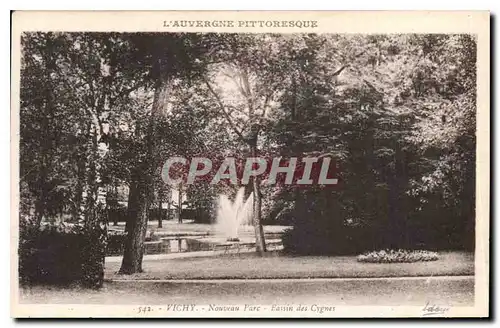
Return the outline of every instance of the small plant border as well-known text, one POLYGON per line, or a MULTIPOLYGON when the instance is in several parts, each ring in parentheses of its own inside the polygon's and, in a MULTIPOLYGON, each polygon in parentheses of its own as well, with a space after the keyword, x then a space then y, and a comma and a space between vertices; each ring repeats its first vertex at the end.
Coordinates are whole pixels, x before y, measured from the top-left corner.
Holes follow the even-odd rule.
POLYGON ((436 252, 424 250, 414 250, 396 249, 398 250, 390 249, 382 249, 384 250, 373 251, 361 254, 357 256, 357 261, 364 263, 407 263, 424 262, 435 261, 439 259, 438 253, 436 252))

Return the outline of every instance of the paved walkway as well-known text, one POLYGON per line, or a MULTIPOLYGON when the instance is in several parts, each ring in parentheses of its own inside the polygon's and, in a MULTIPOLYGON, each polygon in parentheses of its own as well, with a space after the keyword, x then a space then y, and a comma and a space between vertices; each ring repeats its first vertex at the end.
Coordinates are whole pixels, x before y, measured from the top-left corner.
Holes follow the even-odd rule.
POLYGON ((128 279, 114 279, 108 282, 119 283, 170 283, 174 284, 178 283, 185 284, 212 284, 231 283, 235 284, 246 283, 291 283, 295 282, 299 283, 306 282, 334 282, 371 281, 384 281, 388 282, 395 281, 423 281, 430 284, 433 281, 467 281, 474 280, 474 275, 464 275, 462 276, 430 276, 408 277, 349 277, 345 278, 341 277, 325 278, 274 278, 258 279, 254 278, 244 279, 161 279, 157 280, 145 279, 136 279, 132 280, 128 279))
MULTIPOLYGON (((160 254, 144 255, 143 260, 144 261, 164 260, 169 259, 189 258, 200 257, 204 257, 215 256, 224 254, 224 251, 198 251, 196 252, 184 252, 176 253, 160 254)), ((116 263, 122 261, 123 256, 110 256, 105 258, 106 263, 116 263)), ((240 253, 247 252, 252 252, 251 250, 247 251, 245 250, 241 250, 240 253)))
MULTIPOLYGON (((236 249, 230 249, 229 251, 219 250, 204 251, 186 252, 179 252, 164 254, 158 254, 144 255, 143 261, 151 261, 173 259, 187 258, 208 257, 213 257, 222 255, 227 254, 236 254, 236 249)), ((105 258, 106 263, 117 263, 122 261, 123 256, 109 256, 105 258)), ((253 253, 256 251, 253 249, 241 248, 239 253, 253 253)), ((282 250, 282 246, 278 246, 274 248, 273 247, 273 251, 282 250)))
POLYGON ((240 280, 184 281, 152 281, 142 282, 136 281, 126 282, 120 281, 106 282, 102 290, 95 291, 91 290, 47 288, 42 286, 21 290, 21 303, 59 304, 107 304, 111 305, 128 304, 149 304, 153 305, 178 304, 214 304, 218 305, 245 304, 316 304, 340 306, 344 305, 395 306, 407 305, 424 306, 428 302, 445 307, 472 305, 474 301, 474 277, 456 276, 458 277, 431 277, 344 279, 318 279, 240 280))

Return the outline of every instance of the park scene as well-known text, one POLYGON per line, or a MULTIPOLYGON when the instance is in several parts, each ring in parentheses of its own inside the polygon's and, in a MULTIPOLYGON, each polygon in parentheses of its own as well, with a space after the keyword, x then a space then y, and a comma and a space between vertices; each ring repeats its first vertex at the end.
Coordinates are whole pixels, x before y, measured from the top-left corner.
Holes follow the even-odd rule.
POLYGON ((476 181, 476 37, 465 34, 265 34, 191 33, 30 32, 22 34, 19 129, 19 220, 18 267, 21 302, 32 304, 277 304, 319 303, 341 305, 423 305, 432 301, 443 306, 470 306, 474 304, 475 199, 476 181))

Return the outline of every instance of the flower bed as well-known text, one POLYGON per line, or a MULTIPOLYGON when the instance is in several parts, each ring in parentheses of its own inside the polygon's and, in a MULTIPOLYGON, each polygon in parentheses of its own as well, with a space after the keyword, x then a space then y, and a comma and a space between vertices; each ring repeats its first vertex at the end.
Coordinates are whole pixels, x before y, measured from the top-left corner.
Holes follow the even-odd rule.
POLYGON ((403 249, 395 250, 382 250, 369 252, 364 254, 358 255, 357 260, 358 262, 379 263, 408 263, 430 261, 434 261, 438 260, 438 253, 424 250, 401 250, 403 249))

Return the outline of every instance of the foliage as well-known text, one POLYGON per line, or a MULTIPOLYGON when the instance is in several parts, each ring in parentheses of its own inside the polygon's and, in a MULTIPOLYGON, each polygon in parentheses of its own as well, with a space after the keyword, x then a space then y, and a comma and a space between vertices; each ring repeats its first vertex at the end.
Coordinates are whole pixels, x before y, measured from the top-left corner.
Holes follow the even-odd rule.
POLYGON ((106 255, 109 256, 118 256, 123 254, 126 236, 127 235, 125 232, 114 230, 110 230, 108 231, 107 240, 108 240, 106 250, 106 255))
MULTIPOLYGON (((439 246, 472 249, 473 243, 474 216, 475 108, 475 40, 469 35, 377 35, 371 36, 346 36, 316 37, 315 47, 307 52, 307 65, 296 65, 295 87, 284 94, 281 111, 277 111, 278 120, 271 130, 275 151, 290 153, 332 153, 341 169, 341 186, 328 198, 338 203, 338 211, 318 221, 317 235, 312 235, 309 239, 321 238, 327 226, 340 228, 354 223, 370 229, 379 236, 381 246, 392 247, 416 246, 418 237, 430 245, 437 245, 436 235, 446 235, 451 237, 439 246), (411 229, 419 226, 420 236, 416 236, 411 229), (331 68, 318 69, 323 64, 331 68), (438 217, 441 225, 433 223, 438 217)), ((298 223, 304 214, 297 207, 299 197, 310 206, 314 206, 307 194, 315 195, 315 191, 311 189, 300 193, 289 190, 282 190, 281 198, 295 200, 294 212, 298 223)), ((305 229, 300 222, 296 229, 305 229)))
POLYGON ((399 249, 397 250, 389 249, 391 250, 386 250, 374 251, 364 254, 359 255, 356 259, 360 262, 375 263, 410 263, 417 262, 434 261, 438 260, 438 253, 424 250, 411 250, 411 251, 399 249))
POLYGON ((83 227, 79 226, 63 229, 55 227, 46 227, 42 230, 28 226, 21 226, 20 233, 19 258, 19 275, 21 282, 32 284, 36 283, 55 284, 65 284, 78 283, 86 287, 97 288, 102 286, 104 277, 104 250, 106 246, 106 234, 102 231, 86 231, 83 227))
MULTIPOLYGON (((53 33, 25 33, 22 38, 20 129, 20 221, 36 230, 46 222, 56 220, 82 224, 91 239, 96 228, 116 219, 99 214, 104 210, 126 218, 128 235, 127 272, 139 272, 148 219, 171 189, 161 181, 161 167, 167 157, 222 156, 315 156, 328 154, 340 168, 340 184, 337 188, 274 186, 261 186, 258 179, 247 191, 256 194, 256 224, 283 222, 294 226, 285 236, 285 249, 296 254, 357 253, 380 248, 414 248, 422 244, 431 248, 474 249, 475 216, 476 40, 472 35, 433 34, 375 35, 140 33, 53 33), (127 209, 119 209, 118 196, 121 192, 128 195, 127 209)), ((214 219, 213 203, 219 193, 233 194, 232 187, 222 184, 183 187, 191 206, 206 223, 214 219)))

